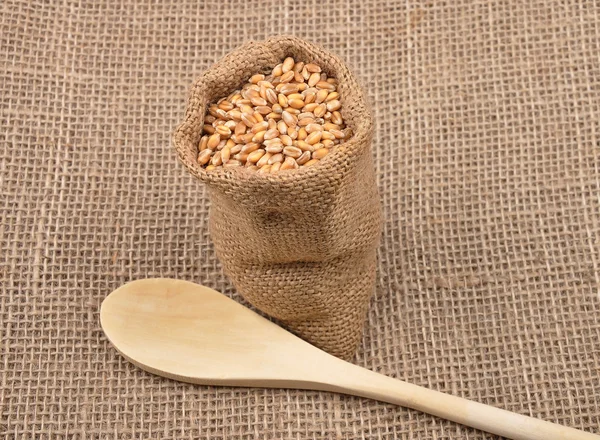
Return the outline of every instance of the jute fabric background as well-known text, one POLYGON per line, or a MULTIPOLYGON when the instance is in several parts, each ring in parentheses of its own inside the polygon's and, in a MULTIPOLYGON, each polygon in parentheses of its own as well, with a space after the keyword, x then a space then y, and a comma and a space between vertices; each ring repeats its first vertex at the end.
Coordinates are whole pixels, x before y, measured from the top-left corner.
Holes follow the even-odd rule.
POLYGON ((171 143, 172 131, 183 116, 189 84, 218 58, 247 40, 262 40, 274 34, 292 34, 317 43, 342 57, 364 86, 373 109, 375 128, 373 155, 385 218, 378 258, 377 284, 355 363, 410 382, 600 434, 600 5, 593 1, 304 1, 60 1, 6 1, 0 4, 0 436, 9 439, 256 439, 491 439, 495 437, 410 410, 362 399, 317 392, 205 387, 178 383, 147 374, 124 361, 103 337, 98 320, 99 304, 108 293, 129 280, 155 276, 176 277, 205 284, 239 300, 216 258, 207 230, 207 191, 179 164, 171 143))

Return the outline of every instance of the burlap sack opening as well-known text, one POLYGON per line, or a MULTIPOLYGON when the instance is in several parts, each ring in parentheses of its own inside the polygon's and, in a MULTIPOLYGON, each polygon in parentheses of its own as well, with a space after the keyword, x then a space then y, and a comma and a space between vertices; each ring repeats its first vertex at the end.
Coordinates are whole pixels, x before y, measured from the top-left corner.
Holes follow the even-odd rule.
POLYGON ((241 294, 256 307, 281 321, 284 326, 315 345, 339 357, 351 358, 359 341, 370 297, 374 289, 376 252, 381 228, 381 213, 370 149, 373 126, 372 118, 359 85, 341 60, 320 47, 293 37, 279 36, 261 43, 250 42, 227 55, 204 73, 192 87, 185 118, 174 134, 174 143, 180 158, 191 174, 208 185, 211 207, 209 228, 216 251, 225 271, 241 294), (340 145, 315 166, 272 175, 262 175, 249 170, 220 168, 207 173, 196 161, 197 149, 207 105, 242 85, 253 73, 269 71, 287 56, 292 56, 298 61, 318 63, 328 75, 338 78, 344 119, 354 134, 350 140, 340 145))

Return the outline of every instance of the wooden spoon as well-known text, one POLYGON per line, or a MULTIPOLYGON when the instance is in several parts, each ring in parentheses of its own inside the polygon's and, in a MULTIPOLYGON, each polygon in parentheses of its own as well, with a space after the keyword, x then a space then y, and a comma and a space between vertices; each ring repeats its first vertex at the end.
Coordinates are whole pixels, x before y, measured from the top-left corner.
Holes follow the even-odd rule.
POLYGON ((329 391, 364 397, 412 408, 488 432, 517 440, 600 440, 600 436, 514 413, 400 381, 345 362, 318 349, 229 298, 209 288, 189 282, 171 279, 145 279, 126 284, 113 292, 103 302, 100 315, 101 324, 107 337, 123 356, 137 366, 152 373, 181 381, 207 385, 290 388, 329 391))

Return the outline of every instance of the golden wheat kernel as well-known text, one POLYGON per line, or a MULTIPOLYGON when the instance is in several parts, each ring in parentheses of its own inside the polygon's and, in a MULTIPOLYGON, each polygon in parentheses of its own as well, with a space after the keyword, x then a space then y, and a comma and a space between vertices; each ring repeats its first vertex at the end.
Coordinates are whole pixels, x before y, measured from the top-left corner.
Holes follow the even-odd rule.
POLYGON ((293 140, 290 137, 290 136, 284 134, 280 136, 281 141, 284 146, 290 146, 293 144, 293 140))
POLYGON ((305 64, 306 69, 311 73, 320 73, 321 71, 321 67, 314 63, 307 63, 309 64, 305 64))
MULTIPOLYGON (((281 77, 281 82, 284 83, 288 83, 294 79, 294 72, 290 71, 287 71, 289 72, 283 74, 281 77)), ((332 84, 326 83, 330 85, 332 84)))
POLYGON ((298 140, 304 140, 307 138, 308 134, 305 128, 303 127, 298 130, 298 140))
POLYGON ((283 146, 282 140, 278 138, 274 138, 276 139, 266 140, 263 143, 267 148, 272 147, 278 147, 283 146))
POLYGON ((212 153, 213 152, 209 149, 204 149, 204 150, 200 152, 197 158, 197 161, 200 165, 204 165, 208 163, 211 157, 212 153))
POLYGON ((296 62, 292 70, 295 72, 301 72, 304 67, 305 63, 301 61, 297 62, 296 62))
POLYGON ((252 115, 254 119, 258 122, 262 122, 264 121, 264 117, 258 111, 254 111, 252 115))
POLYGON ((252 114, 244 113, 242 113, 241 119, 248 128, 252 128, 257 122, 255 118, 254 118, 252 114))
POLYGON ((230 147, 230 154, 235 156, 237 154, 241 152, 243 145, 244 144, 235 144, 234 146, 230 147))
MULTIPOLYGON (((304 95, 304 101, 306 105, 309 105, 315 101, 316 97, 316 93, 310 92, 305 94, 304 95)), ((304 90, 303 94, 305 92, 304 90)))
POLYGON ((215 166, 219 166, 223 164, 221 157, 221 151, 217 151, 212 157, 211 162, 211 164, 215 166))
POLYGON ((239 160, 242 164, 246 164, 247 160, 247 158, 250 153, 243 153, 241 152, 237 154, 234 157, 235 160, 239 160))
POLYGON ((323 131, 322 134, 322 140, 335 140, 335 135, 330 132, 326 131, 323 131))
POLYGON ((295 64, 295 62, 293 58, 292 57, 288 57, 283 61, 282 66, 282 71, 284 74, 292 70, 295 64))
POLYGON ((266 92, 266 97, 267 101, 271 104, 276 104, 278 101, 277 97, 277 93, 272 89, 267 89, 266 92))
POLYGON ((247 114, 251 115, 253 112, 253 108, 250 104, 252 103, 249 101, 248 100, 248 104, 238 102, 238 107, 239 111, 243 114, 247 114))
POLYGON ((289 170, 293 169, 298 168, 298 165, 295 160, 291 157, 286 157, 286 158, 280 168, 280 170, 289 170))
POLYGON ((209 138, 207 135, 203 135, 205 136, 202 136, 199 143, 199 148, 198 146, 199 151, 202 151, 208 148, 207 146, 209 138))
POLYGON ((330 91, 334 91, 336 88, 336 86, 326 81, 321 81, 318 81, 315 85, 316 88, 330 91))
POLYGON ((283 111, 282 114, 283 121, 285 122, 288 127, 289 128, 293 128, 297 125, 297 121, 296 117, 291 114, 291 113, 287 111, 283 111))
POLYGON ((331 100, 333 101, 328 101, 326 107, 327 105, 327 110, 331 112, 338 110, 341 108, 341 104, 339 100, 331 100))
POLYGON ((292 146, 287 146, 283 148, 283 154, 287 156, 291 157, 295 159, 301 156, 302 155, 302 151, 300 148, 292 146))
POLYGON ((312 158, 315 159, 319 160, 326 156, 329 152, 330 151, 326 148, 322 148, 315 150, 312 154, 312 158))
POLYGON ((329 122, 323 124, 323 128, 325 131, 336 130, 341 130, 341 129, 340 125, 339 125, 329 122))
POLYGON ((321 140, 322 132, 320 131, 316 131, 311 133, 306 137, 306 142, 312 145, 316 144, 317 143, 321 140))
POLYGON ((263 85, 260 86, 260 91, 259 93, 260 97, 266 100, 266 92, 267 88, 263 85))
POLYGON ((239 167, 243 164, 239 161, 234 159, 229 159, 223 166, 226 168, 239 167))
POLYGON ((288 102, 289 106, 296 109, 300 109, 304 107, 304 101, 303 101, 300 99, 290 99, 288 102))
POLYGON ((296 161, 298 164, 299 165, 303 165, 311 159, 311 152, 307 151, 304 151, 296 160, 296 161))
POLYGON ((338 111, 333 111, 331 117, 331 122, 335 124, 339 125, 343 124, 343 119, 340 112, 338 111))
POLYGON ((220 109, 226 112, 231 110, 234 108, 234 104, 228 101, 223 101, 218 105, 218 109, 220 109))
POLYGON ((254 142, 250 142, 243 146, 241 152, 243 154, 248 154, 253 152, 259 149, 260 145, 258 143, 254 142))
POLYGON ((230 158, 231 152, 230 153, 230 148, 226 145, 221 151, 221 159, 223 164, 226 164, 227 162, 230 158))
POLYGON ((300 84, 294 84, 286 83, 281 85, 280 89, 278 91, 282 94, 287 96, 291 94, 298 93, 298 92, 300 88, 300 84))
POLYGON ((297 115, 298 120, 306 118, 309 118, 313 120, 313 123, 315 118, 313 113, 311 112, 300 111, 302 112, 297 115))
POLYGON ((339 99, 339 95, 340 96, 338 92, 330 92, 325 100, 327 102, 334 100, 335 100, 339 99))
POLYGON ((311 133, 317 131, 323 131, 324 129, 322 125, 317 123, 312 123, 306 126, 307 133, 311 133))
POLYGON ((227 115, 230 120, 236 121, 236 122, 241 120, 241 111, 238 109, 234 109, 232 110, 227 112, 227 115))
POLYGON ((298 126, 305 127, 303 126, 307 126, 315 121, 314 120, 313 118, 300 118, 298 121, 298 126))
POLYGON ((272 75, 275 77, 279 77, 281 76, 283 72, 282 68, 282 64, 278 64, 277 67, 276 65, 272 71, 272 75))
POLYGON ((253 133, 257 133, 268 129, 268 122, 266 121, 261 121, 263 122, 258 122, 252 126, 251 131, 253 133))
POLYGON ((274 145, 266 146, 265 150, 269 153, 274 154, 281 153, 283 150, 283 142, 282 140, 282 145, 274 145))
POLYGON ((270 140, 276 138, 278 138, 280 134, 276 127, 271 129, 267 130, 264 135, 264 140, 270 140))
POLYGON ((221 139, 220 134, 216 133, 215 133, 210 136, 207 144, 208 148, 212 150, 216 149, 217 145, 220 143, 221 139))
POLYGON ((301 74, 305 80, 308 80, 311 74, 306 68, 306 66, 302 69, 301 74))
MULTIPOLYGON (((304 111, 302 112, 308 112, 313 113, 313 118, 314 116, 314 111, 319 105, 319 104, 312 102, 314 103, 309 103, 304 106, 302 110, 304 111)), ((313 94, 312 96, 314 96, 313 94)))
POLYGON ((283 135, 287 134, 287 130, 288 128, 285 122, 283 121, 279 121, 276 126, 279 133, 283 135))
POLYGON ((268 161, 272 155, 271 153, 267 152, 265 152, 262 156, 256 163, 256 164, 259 168, 269 163, 268 162, 268 161))
POLYGON ((267 77, 265 77, 265 80, 259 81, 257 84, 260 88, 264 87, 268 89, 270 88, 274 88, 274 87, 271 81, 273 79, 271 78, 267 80, 267 77))
POLYGON ((339 130, 329 130, 329 134, 330 133, 338 139, 342 139, 345 137, 345 133, 343 131, 339 130))
POLYGON ((255 97, 251 98, 251 101, 254 106, 265 106, 267 105, 267 101, 263 98, 259 96, 260 97, 255 97))
POLYGON ((251 142, 254 135, 254 134, 250 132, 240 136, 242 143, 244 143, 246 144, 251 142))
POLYGON ((277 162, 282 162, 284 161, 284 157, 283 154, 279 153, 272 155, 271 157, 268 161, 268 164, 273 164, 277 162))
POLYGON ((245 133, 247 128, 246 124, 243 122, 241 121, 237 123, 234 130, 235 135, 240 135, 245 133))
POLYGON ((258 143, 259 144, 263 142, 264 138, 265 135, 267 131, 263 130, 258 132, 252 137, 252 142, 258 143))
POLYGON ((326 106, 324 103, 320 103, 313 111, 314 115, 317 117, 323 117, 326 112, 326 106))
POLYGON ((262 106, 257 106, 256 109, 257 112, 264 116, 269 114, 272 110, 270 106, 266 105, 262 106))
POLYGON ((257 172, 260 174, 266 174, 270 172, 270 170, 271 166, 267 164, 260 168, 259 168, 257 172))
POLYGON ((327 90, 318 90, 318 93, 317 91, 315 102, 319 104, 325 101, 330 92, 327 90))
POLYGON ((250 162, 254 163, 256 162, 266 153, 264 149, 259 149, 249 154, 247 160, 250 162))
POLYGON ((315 87, 320 81, 320 75, 317 73, 312 73, 307 82, 307 84, 311 87, 315 87))
POLYGON ((209 113, 214 117, 218 117, 217 111, 218 109, 217 105, 210 105, 208 109, 209 113))
POLYGON ((288 100, 286 96, 282 94, 279 94, 278 97, 278 102, 281 107, 284 108, 288 107, 288 100))
POLYGON ((294 145, 303 151, 306 151, 311 152, 315 150, 315 148, 310 144, 302 140, 296 140, 294 145))
POLYGON ((220 125, 214 130, 223 138, 228 138, 232 134, 230 129, 226 126, 224 125, 220 125))

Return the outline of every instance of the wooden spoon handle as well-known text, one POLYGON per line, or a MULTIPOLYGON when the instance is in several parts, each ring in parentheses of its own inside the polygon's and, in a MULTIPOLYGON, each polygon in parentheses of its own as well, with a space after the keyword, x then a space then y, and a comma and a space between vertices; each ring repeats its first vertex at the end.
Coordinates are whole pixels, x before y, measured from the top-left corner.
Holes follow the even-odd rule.
POLYGON ((517 440, 600 440, 600 436, 501 409, 429 389, 391 378, 348 363, 336 376, 334 388, 329 390, 373 399, 411 408, 494 434, 517 440))

